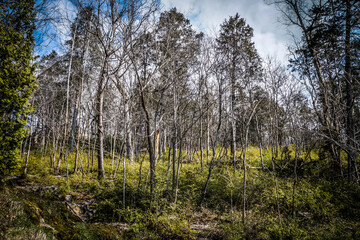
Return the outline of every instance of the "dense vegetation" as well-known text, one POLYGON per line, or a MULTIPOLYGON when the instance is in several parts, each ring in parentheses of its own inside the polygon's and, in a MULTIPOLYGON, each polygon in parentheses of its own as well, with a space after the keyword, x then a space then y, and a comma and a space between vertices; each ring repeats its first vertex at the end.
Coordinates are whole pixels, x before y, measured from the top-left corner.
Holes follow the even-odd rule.
POLYGON ((9 2, 9 3, 0 2, 0 32, 1 36, 0 41, 0 114, 0 182, 4 175, 19 167, 19 146, 22 140, 25 136, 26 131, 24 127, 27 121, 27 116, 31 109, 28 99, 33 92, 36 85, 36 78, 33 76, 34 68, 31 63, 34 40, 33 33, 35 26, 34 22, 33 1, 29 1, 22 3, 9 2))
POLYGON ((285 68, 273 58, 261 59, 252 40, 254 30, 237 14, 225 20, 214 37, 195 30, 188 19, 175 9, 159 12, 157 1, 125 1, 72 1, 73 15, 59 11, 54 2, 42 1, 22 3, 15 1, 2 1, 0 11, 1 28, 0 45, 1 126, 0 159, 0 238, 9 239, 161 239, 360 239, 360 192, 358 168, 359 159, 360 108, 359 61, 360 57, 359 20, 360 3, 356 1, 303 1, 289 0, 275 1, 287 25, 298 28, 297 34, 301 33, 290 49, 292 56, 289 67, 285 68), (34 93, 35 75, 39 86, 34 93), (45 51, 44 45, 50 46, 50 51, 45 51))
MULTIPOLYGON (((360 237, 359 227, 360 191, 358 184, 339 180, 327 180, 321 177, 322 166, 315 151, 305 161, 306 153, 301 154, 298 180, 296 184, 296 195, 294 195, 294 182, 292 171, 294 160, 294 151, 290 147, 277 163, 282 164, 276 172, 272 171, 271 155, 270 151, 264 151, 264 161, 265 173, 261 171, 258 148, 250 147, 248 151, 249 158, 248 164, 246 225, 242 224, 243 173, 239 168, 234 175, 230 154, 216 165, 207 192, 205 201, 201 202, 202 192, 208 173, 205 167, 202 171, 197 157, 193 163, 183 163, 181 169, 177 203, 172 200, 166 186, 166 179, 168 163, 166 157, 157 161, 157 186, 153 200, 149 191, 149 166, 148 157, 143 155, 133 163, 126 165, 126 192, 125 209, 123 199, 123 182, 118 176, 123 174, 123 170, 120 166, 116 175, 101 181, 97 180, 95 171, 71 174, 67 184, 65 175, 53 175, 48 163, 49 157, 44 158, 41 164, 41 152, 31 153, 28 178, 23 180, 15 179, 10 180, 9 185, 1 194, 1 209, 5 214, 1 225, 5 239, 24 239, 30 236, 37 236, 41 239, 51 238, 53 231, 45 223, 54 228, 56 237, 62 239, 139 239, 196 239, 201 238, 220 239, 356 239, 360 237), (80 203, 89 202, 96 212, 88 218, 80 210, 76 216, 66 207, 68 203, 80 203), (44 225, 38 225, 42 220, 44 225)), ((105 157, 105 171, 111 173, 111 158, 105 157)), ((91 159, 84 158, 84 165, 89 161, 91 166, 91 159)), ((66 165, 62 165, 62 173, 66 171, 66 165)))

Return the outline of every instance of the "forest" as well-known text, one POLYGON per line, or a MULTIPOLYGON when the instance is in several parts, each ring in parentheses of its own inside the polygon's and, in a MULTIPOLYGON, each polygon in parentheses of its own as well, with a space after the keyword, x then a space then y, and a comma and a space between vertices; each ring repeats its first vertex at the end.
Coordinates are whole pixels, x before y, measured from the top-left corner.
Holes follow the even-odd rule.
POLYGON ((265 0, 266 4, 276 9, 283 27, 288 29, 293 42, 288 46, 289 61, 285 63, 272 56, 261 58, 254 44, 254 30, 240 14, 226 16, 216 32, 210 34, 197 30, 186 15, 175 8, 163 9, 159 0, 66 0, 74 11, 60 11, 58 0, 0 0, 0 239, 360 239, 360 192, 358 167, 360 157, 360 1, 353 0, 265 0))

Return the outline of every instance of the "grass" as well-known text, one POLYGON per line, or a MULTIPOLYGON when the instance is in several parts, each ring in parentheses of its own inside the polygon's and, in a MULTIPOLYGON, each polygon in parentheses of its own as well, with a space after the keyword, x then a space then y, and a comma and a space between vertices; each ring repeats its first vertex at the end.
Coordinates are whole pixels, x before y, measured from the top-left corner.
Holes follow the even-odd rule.
MULTIPOLYGON (((294 179, 293 171, 294 161, 294 147, 290 146, 285 150, 279 149, 281 159, 276 160, 276 172, 267 170, 263 173, 261 169, 260 152, 257 147, 248 147, 247 152, 247 167, 259 167, 249 169, 247 179, 246 225, 242 225, 243 189, 243 171, 239 165, 234 173, 232 164, 223 164, 230 161, 229 151, 226 157, 215 165, 204 202, 200 204, 204 185, 208 174, 208 163, 201 168, 199 159, 200 153, 195 153, 193 163, 182 164, 179 179, 178 198, 176 204, 172 193, 171 172, 169 188, 167 192, 167 152, 156 164, 156 186, 154 199, 150 194, 148 173, 149 165, 147 155, 142 155, 133 162, 126 161, 126 197, 125 208, 123 208, 123 169, 122 162, 114 176, 110 156, 105 156, 105 167, 107 178, 101 181, 97 181, 96 162, 92 171, 72 173, 74 154, 69 155, 69 164, 70 174, 68 183, 64 174, 66 169, 65 160, 62 164, 60 178, 50 167, 48 153, 40 163, 41 153, 33 151, 30 160, 28 181, 38 185, 59 185, 57 192, 49 192, 44 195, 43 204, 33 195, 33 201, 44 217, 47 213, 47 206, 52 203, 54 196, 62 198, 70 194, 73 202, 95 199, 97 212, 86 224, 71 218, 67 209, 59 208, 53 211, 61 213, 60 216, 51 216, 64 224, 60 225, 50 221, 50 225, 59 230, 57 234, 64 239, 97 239, 96 234, 100 232, 109 239, 123 238, 132 239, 196 239, 201 237, 212 239, 360 239, 360 190, 359 185, 343 181, 314 178, 314 167, 299 167, 299 177, 295 190, 295 197, 293 201, 294 179), (106 223, 119 223, 127 224, 128 228, 120 232, 106 223)), ((320 162, 315 150, 308 154, 301 152, 298 161, 305 166, 320 162)), ((29 224, 35 229, 39 229, 34 217, 15 224, 19 229, 29 224)), ((264 165, 272 170, 271 150, 263 150, 264 165)), ((18 192, 12 192, 10 195, 18 198, 23 205, 27 197, 18 192)), ((87 166, 87 160, 84 156, 84 165, 87 166)), ((44 236, 50 235, 44 229, 44 236)), ((237 156, 241 156, 241 152, 237 152, 237 156)), ((34 207, 30 212, 36 212, 34 207)), ((205 152, 204 163, 207 158, 205 152)))

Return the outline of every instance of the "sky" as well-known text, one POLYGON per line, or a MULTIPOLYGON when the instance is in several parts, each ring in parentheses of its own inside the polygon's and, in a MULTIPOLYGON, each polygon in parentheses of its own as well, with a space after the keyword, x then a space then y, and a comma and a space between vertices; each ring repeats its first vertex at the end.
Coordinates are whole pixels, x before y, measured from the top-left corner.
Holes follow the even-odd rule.
POLYGON ((254 36, 253 40, 260 56, 265 59, 268 56, 276 57, 278 61, 287 64, 287 47, 291 41, 285 27, 280 23, 279 19, 281 15, 276 9, 275 5, 269 5, 265 4, 264 0, 162 0, 163 10, 168 10, 175 7, 187 17, 195 29, 202 31, 211 35, 218 31, 222 23, 231 16, 234 16, 237 12, 254 30, 254 36))
MULTIPOLYGON (((36 53, 40 56, 42 56, 50 53, 54 50, 61 54, 65 49, 65 42, 70 39, 70 28, 71 22, 75 19, 76 15, 76 9, 72 3, 68 0, 56 0, 52 1, 49 1, 49 4, 45 6, 48 15, 52 18, 56 19, 56 21, 51 22, 51 24, 41 28, 35 32, 35 37, 37 42, 37 46, 35 48, 36 53)), ((45 16, 40 15, 39 17, 48 17, 47 15, 45 16)), ((42 3, 41 1, 38 2, 42 3)))
MULTIPOLYGON (((276 57, 278 61, 287 66, 287 46, 291 43, 291 39, 286 30, 285 26, 281 24, 279 19, 281 15, 274 5, 268 5, 262 0, 161 0, 162 11, 168 10, 175 7, 188 18, 195 29, 214 36, 216 32, 220 29, 220 25, 227 19, 237 13, 254 29, 254 36, 253 40, 260 56, 265 59, 269 56, 276 57)), ((69 38, 69 31, 70 21, 65 20, 56 25, 56 32, 58 36, 62 36, 62 39, 52 39, 47 48, 41 49, 43 53, 48 53, 57 46, 62 49, 61 45, 69 38)), ((76 10, 69 0, 55 0, 54 3, 61 14, 65 14, 64 19, 74 19, 76 14, 76 10)))

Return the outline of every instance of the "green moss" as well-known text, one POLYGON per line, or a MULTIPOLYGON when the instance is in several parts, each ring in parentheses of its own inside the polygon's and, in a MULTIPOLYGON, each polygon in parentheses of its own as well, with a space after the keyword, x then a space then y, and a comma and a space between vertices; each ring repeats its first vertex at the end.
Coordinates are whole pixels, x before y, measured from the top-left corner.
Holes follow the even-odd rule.
POLYGON ((50 229, 40 226, 40 218, 41 220, 40 211, 35 203, 34 205, 31 201, 24 200, 18 196, 14 196, 9 192, 5 193, 0 193, 0 239, 52 239, 52 232, 50 229))
POLYGON ((88 239, 90 240, 95 239, 93 240, 100 239, 108 240, 115 239, 122 239, 122 236, 117 230, 114 226, 103 224, 91 224, 79 223, 76 225, 76 229, 78 229, 81 236, 81 239, 88 239))

